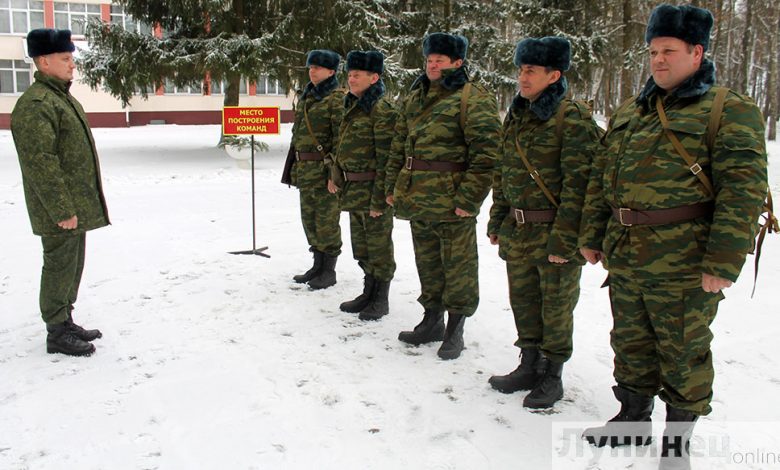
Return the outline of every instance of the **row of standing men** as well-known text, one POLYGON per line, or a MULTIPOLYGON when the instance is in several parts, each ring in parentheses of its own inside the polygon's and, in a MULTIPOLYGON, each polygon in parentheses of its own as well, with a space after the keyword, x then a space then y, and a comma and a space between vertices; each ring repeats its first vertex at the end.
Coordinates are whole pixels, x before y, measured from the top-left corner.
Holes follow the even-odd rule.
POLYGON ((688 468, 688 442, 697 417, 710 413, 713 376, 710 327, 725 289, 735 281, 753 243, 767 188, 763 116, 749 98, 716 86, 713 62, 705 58, 713 18, 710 11, 692 6, 661 5, 653 9, 646 32, 652 74, 640 94, 617 108, 605 134, 596 124, 587 105, 570 97, 565 73, 570 67, 570 43, 563 37, 526 38, 518 42, 514 55, 519 89, 501 125, 494 95, 469 79, 465 63, 469 40, 459 35, 432 32, 423 39, 424 71, 397 105, 385 95, 383 55, 375 51, 351 51, 346 58, 348 93, 340 92, 336 73, 341 59, 334 51, 313 49, 306 58, 311 80, 298 100, 290 152, 291 182, 300 189, 301 218, 314 260, 311 269, 293 279, 316 290, 336 284, 335 264, 341 249, 339 211, 349 212, 353 256, 365 274, 363 292, 339 307, 363 320, 377 320, 388 313, 388 292, 395 268, 392 237, 393 217, 410 221, 416 265, 421 287, 422 321, 398 339, 413 345, 442 341, 438 356, 453 360, 462 353, 464 321, 475 313, 479 301, 476 220, 482 202, 492 187, 493 201, 486 235, 506 262, 510 301, 517 329, 520 364, 512 373, 490 377, 491 386, 504 394, 530 389, 523 402, 526 408, 548 408, 563 397, 562 366, 572 355, 573 311, 578 301, 581 270, 586 261, 605 264, 614 321, 611 343, 615 353, 614 394, 622 408, 605 426, 587 429, 582 436, 594 445, 650 444, 654 395, 667 404, 667 426, 662 443, 661 468, 688 468))

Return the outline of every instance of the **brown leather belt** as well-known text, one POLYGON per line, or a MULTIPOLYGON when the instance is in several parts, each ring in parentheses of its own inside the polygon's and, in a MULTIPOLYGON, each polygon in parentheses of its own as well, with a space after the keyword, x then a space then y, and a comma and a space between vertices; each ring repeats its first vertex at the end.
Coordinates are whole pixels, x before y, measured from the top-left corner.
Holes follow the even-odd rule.
POLYGON ((371 181, 375 179, 377 174, 376 171, 356 172, 348 172, 344 171, 343 174, 346 181, 352 182, 371 181))
POLYGON ((714 206, 712 202, 703 202, 690 205, 665 209, 649 210, 636 210, 628 208, 618 208, 612 207, 612 213, 614 218, 624 226, 641 225, 659 225, 675 223, 687 221, 713 214, 714 206))
POLYGON ((318 152, 300 152, 296 151, 296 160, 301 161, 320 161, 324 159, 323 155, 318 152))
POLYGON ((554 221, 557 210, 556 209, 534 210, 530 210, 520 209, 512 207, 510 212, 514 217, 517 224, 534 223, 549 223, 554 221))
POLYGON ((463 162, 428 161, 416 159, 412 157, 406 157, 405 168, 408 170, 420 170, 444 172, 460 172, 468 170, 468 163, 463 162))

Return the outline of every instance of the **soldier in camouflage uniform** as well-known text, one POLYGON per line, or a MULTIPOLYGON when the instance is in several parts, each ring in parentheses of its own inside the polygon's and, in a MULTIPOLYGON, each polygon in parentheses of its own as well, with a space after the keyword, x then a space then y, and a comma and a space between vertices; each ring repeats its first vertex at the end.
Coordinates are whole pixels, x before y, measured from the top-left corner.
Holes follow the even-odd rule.
POLYGON ((340 304, 341 311, 358 312, 360 320, 377 320, 389 312, 388 296, 389 287, 395 271, 394 251, 392 238, 393 218, 392 212, 386 202, 384 190, 385 168, 394 132, 395 112, 392 102, 385 97, 385 86, 381 78, 383 71, 383 54, 375 51, 352 51, 347 55, 346 64, 348 75, 349 92, 344 99, 345 114, 340 126, 339 142, 329 183, 329 192, 338 193, 340 209, 349 212, 353 256, 364 273, 364 290, 357 298, 340 304))
POLYGON ((75 49, 70 30, 36 29, 29 32, 27 38, 28 52, 36 64, 35 81, 18 100, 11 115, 11 128, 21 168, 25 198, 33 232, 41 237, 44 255, 40 291, 40 306, 42 318, 47 328, 47 352, 81 356, 91 355, 96 349, 90 342, 102 336, 100 330, 87 330, 73 322, 72 311, 76 301, 84 264, 86 232, 110 224, 101 183, 98 156, 86 116, 81 105, 69 92, 75 66, 72 53, 75 49))
POLYGON ((662 443, 661 468, 689 468, 687 444, 697 417, 709 413, 714 375, 710 345, 713 336, 710 328, 724 289, 736 281, 756 233, 757 222, 767 190, 766 158, 763 117, 752 100, 729 90, 713 142, 707 143, 708 125, 716 94, 714 64, 705 57, 713 21, 710 11, 691 6, 662 5, 653 10, 646 31, 652 75, 639 95, 619 108, 612 117, 589 182, 580 237, 581 252, 590 263, 601 260, 609 273, 610 297, 614 322, 610 341, 615 354, 615 396, 621 403, 621 411, 604 426, 585 430, 584 437, 595 445, 619 445, 627 441, 648 444, 651 433, 650 418, 656 393, 666 404, 666 428, 662 443), (689 166, 672 143, 675 137, 697 162, 689 166), (701 171, 713 185, 712 193, 699 178, 701 171))
POLYGON ((292 172, 292 181, 300 190, 301 219, 313 258, 313 266, 305 273, 292 277, 296 283, 307 283, 311 289, 328 288, 336 283, 335 265, 341 250, 340 214, 336 195, 328 191, 327 184, 332 158, 332 153, 335 149, 339 126, 343 112, 342 93, 338 90, 339 84, 335 75, 340 61, 338 54, 329 50, 313 50, 308 53, 306 63, 311 81, 307 84, 296 106, 295 120, 292 131, 292 145, 295 149, 296 159, 292 172))
POLYGON ((491 176, 500 140, 500 126, 495 98, 480 86, 470 83, 464 64, 468 43, 465 37, 443 33, 432 33, 424 39, 423 50, 426 61, 426 71, 413 83, 410 95, 404 100, 397 121, 393 148, 387 168, 385 191, 397 217, 410 220, 416 261, 422 292, 418 300, 424 308, 424 318, 413 330, 400 333, 399 339, 412 345, 444 340, 437 354, 444 359, 458 358, 463 348, 463 329, 465 318, 475 313, 479 302, 478 267, 476 240, 476 216, 490 188, 491 176), (445 330, 443 310, 450 312, 445 330))
POLYGON ((517 44, 513 62, 518 68, 519 91, 506 116, 503 128, 503 158, 493 181, 493 200, 488 231, 491 243, 499 245, 499 254, 506 261, 511 303, 518 334, 516 345, 521 348, 521 365, 507 375, 490 377, 492 387, 507 394, 520 390, 533 390, 524 399, 524 406, 532 408, 548 408, 563 396, 561 373, 563 364, 572 354, 573 312, 578 300, 581 268, 584 262, 577 245, 581 211, 593 154, 599 138, 599 130, 586 105, 566 98, 568 83, 563 74, 570 66, 570 46, 568 40, 559 37, 526 38, 517 44))

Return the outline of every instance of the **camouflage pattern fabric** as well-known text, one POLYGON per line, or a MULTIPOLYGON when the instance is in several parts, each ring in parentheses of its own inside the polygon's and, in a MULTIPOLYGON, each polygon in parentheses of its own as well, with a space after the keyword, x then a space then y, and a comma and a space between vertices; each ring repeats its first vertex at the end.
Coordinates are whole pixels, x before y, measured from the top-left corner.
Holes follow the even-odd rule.
POLYGON ((573 311, 578 301, 580 292, 579 285, 582 266, 569 263, 560 265, 551 263, 536 265, 525 262, 522 256, 517 256, 522 251, 511 249, 515 242, 511 239, 507 263, 510 300, 518 335, 515 346, 522 348, 531 347, 538 347, 547 358, 556 363, 563 363, 571 357, 573 346, 573 311))
POLYGON ((410 94, 403 102, 396 125, 396 133, 385 179, 385 193, 394 195, 396 216, 401 219, 438 221, 457 220, 454 210, 458 207, 476 216, 490 188, 492 169, 499 153, 500 131, 496 98, 475 83, 467 102, 467 115, 465 129, 460 128, 460 101, 463 86, 468 80, 464 67, 445 70, 442 79, 430 82, 424 74, 415 83, 410 94), (422 160, 467 163, 469 169, 464 172, 449 172, 409 170, 404 167, 406 157, 422 160), (415 122, 415 118, 432 105, 430 116, 415 122))
POLYGON ((474 314, 479 303, 478 262, 476 243, 476 221, 472 217, 452 222, 433 222, 425 220, 411 220, 411 227, 416 265, 422 291, 417 301, 427 310, 446 310, 451 313, 469 316, 474 314))
POLYGON ((667 97, 657 93, 642 96, 643 100, 630 103, 614 114, 603 142, 604 148, 596 160, 588 188, 580 240, 581 246, 602 250, 606 256, 605 267, 612 273, 647 279, 658 279, 707 273, 735 282, 747 255, 753 245, 758 219, 767 190, 766 157, 763 116, 751 99, 730 91, 726 99, 719 129, 711 156, 704 141, 714 92, 709 89, 699 96, 684 98, 676 94, 667 97), (672 130, 710 178, 717 192, 714 217, 660 226, 623 226, 611 216, 610 206, 649 210, 684 206, 712 200, 699 180, 692 174, 663 131, 654 105, 656 99, 662 99, 672 130))
POLYGON ((767 189, 766 157, 763 116, 750 98, 731 92, 727 95, 718 132, 711 153, 706 146, 707 126, 714 96, 714 64, 705 59, 699 70, 668 96, 650 79, 640 95, 617 110, 603 139, 603 150, 596 158, 589 182, 580 236, 580 246, 603 250, 612 282, 610 288, 615 325, 612 336, 612 346, 616 356, 616 379, 627 388, 651 394, 663 387, 661 397, 674 407, 702 414, 708 414, 712 383, 709 346, 712 335, 708 327, 715 315, 722 294, 705 293, 701 287, 701 275, 705 273, 735 281, 753 242, 762 205, 767 189), (712 201, 704 187, 688 168, 663 131, 655 106, 656 99, 661 99, 672 130, 710 178, 716 190, 713 215, 679 223, 649 226, 623 226, 611 217, 610 206, 637 209, 662 209, 712 201))
POLYGON ((35 81, 18 100, 11 115, 11 129, 21 169, 26 203, 33 233, 43 236, 70 236, 105 226, 110 223, 102 187, 98 157, 86 116, 79 102, 69 94, 70 83, 36 72, 35 81), (56 223, 72 218, 75 214, 78 218, 78 227, 74 230, 61 229, 56 223))
POLYGON ((507 263, 510 299, 518 334, 517 347, 539 347, 546 357, 556 363, 564 363, 572 354, 573 312, 579 297, 579 281, 583 259, 579 253, 577 242, 582 208, 590 167, 600 134, 597 126, 586 106, 565 98, 568 82, 563 78, 546 88, 533 104, 518 94, 505 119, 504 126, 501 164, 494 174, 493 195, 488 234, 499 234, 499 254, 507 263), (517 223, 511 207, 534 210, 555 209, 554 205, 530 176, 517 150, 518 143, 559 206, 553 223, 517 223), (567 264, 558 265, 548 262, 548 254, 570 260, 567 264), (561 106, 563 114, 559 135, 557 114, 561 106))
POLYGON ((379 281, 392 281, 396 267, 394 259, 394 247, 392 238, 393 220, 392 210, 388 210, 378 217, 370 217, 367 211, 363 212, 354 211, 350 212, 350 226, 353 257, 358 263, 364 273, 373 275, 379 281))
POLYGON ((340 126, 338 148, 334 160, 332 180, 339 181, 339 206, 341 210, 350 212, 350 230, 353 256, 363 271, 374 276, 378 281, 390 281, 395 273, 394 248, 392 238, 393 221, 392 208, 385 202, 384 187, 385 168, 393 136, 396 112, 391 102, 384 97, 384 85, 381 80, 374 84, 359 98, 350 93, 344 98, 345 114, 340 126), (344 172, 366 172, 375 171, 377 175, 372 181, 341 181, 337 178, 344 172), (380 217, 374 218, 369 216, 369 211, 382 212, 380 217))
POLYGON ((662 400, 676 408, 690 411, 698 415, 709 415, 714 375, 710 345, 713 338, 710 326, 716 315, 718 302, 724 298, 722 293, 714 294, 705 292, 700 286, 700 278, 664 280, 629 279, 621 276, 610 275, 610 294, 614 323, 611 335, 611 342, 615 355, 614 377, 618 384, 637 393, 652 396, 660 392, 662 400))
POLYGON ((86 233, 51 237, 45 236, 41 237, 43 249, 43 263, 40 288, 39 302, 43 321, 48 324, 59 324, 67 321, 69 309, 76 301, 84 265, 85 255, 86 233))
POLYGON ((339 224, 340 216, 337 195, 327 192, 327 181, 332 160, 332 152, 337 143, 338 129, 342 114, 342 102, 343 94, 337 90, 338 82, 334 75, 315 86, 311 82, 307 85, 302 96, 296 105, 295 116, 292 132, 292 143, 298 152, 317 153, 317 145, 309 132, 304 117, 304 107, 306 107, 314 135, 328 157, 322 161, 296 161, 292 171, 293 184, 300 189, 301 220, 309 245, 315 249, 333 256, 339 255, 341 251, 341 232, 339 224))
MULTIPOLYGON (((499 240, 512 238, 515 247, 529 264, 548 264, 548 255, 555 255, 580 265, 585 263, 578 250, 578 238, 582 208, 593 156, 598 146, 599 130, 589 111, 583 104, 564 99, 558 106, 566 106, 560 143, 556 131, 556 120, 553 116, 543 120, 528 108, 528 101, 521 98, 506 116, 504 127, 501 165, 495 173, 493 187, 493 203, 491 207, 488 234, 499 234, 499 240), (559 204, 555 220, 551 223, 529 223, 518 226, 510 207, 533 210, 556 209, 530 175, 517 152, 516 140, 520 143, 530 163, 537 169, 540 177, 559 204)), ((502 257, 506 260, 506 250, 502 245, 501 250, 502 257)), ((550 112, 558 112, 556 105, 550 112)))
POLYGON ((385 199, 385 170, 394 134, 394 126, 397 114, 391 101, 384 97, 384 86, 381 80, 369 88, 360 99, 350 93, 345 98, 345 113, 339 129, 339 142, 334 161, 336 173, 330 177, 336 182, 343 172, 363 172, 376 171, 377 175, 373 181, 362 181, 344 182, 339 193, 339 203, 341 211, 368 211, 385 212, 388 208, 385 199))

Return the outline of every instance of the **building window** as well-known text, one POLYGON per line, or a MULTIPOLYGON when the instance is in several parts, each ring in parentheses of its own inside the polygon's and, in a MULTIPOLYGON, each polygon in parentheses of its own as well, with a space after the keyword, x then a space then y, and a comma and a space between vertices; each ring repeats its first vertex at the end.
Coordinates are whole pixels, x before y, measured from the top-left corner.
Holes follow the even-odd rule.
POLYGON ((60 29, 70 29, 74 36, 84 35, 86 25, 88 21, 94 19, 101 20, 100 4, 76 3, 70 3, 54 1, 54 18, 55 28, 60 29))
POLYGON ((122 7, 112 4, 110 11, 110 23, 122 26, 124 30, 146 35, 153 35, 153 28, 149 24, 137 21, 131 16, 125 13, 122 7))
POLYGON ((256 83, 256 95, 286 95, 287 93, 279 83, 277 80, 269 78, 267 75, 260 75, 256 83))
POLYGON ((164 94, 169 95, 203 95, 201 83, 195 83, 185 86, 178 87, 174 85, 172 81, 166 79, 164 85, 163 90, 164 94))
MULTIPOLYGON (((212 82, 212 95, 224 95, 226 91, 228 83, 224 80, 218 83, 212 82)), ((248 95, 248 85, 246 80, 240 80, 239 95, 248 95)))
POLYGON ((33 29, 44 27, 44 20, 43 1, 13 0, 0 0, 0 33, 26 33, 33 29))
POLYGON ((31 83, 31 65, 21 60, 0 60, 0 94, 13 94, 25 92, 31 83))

